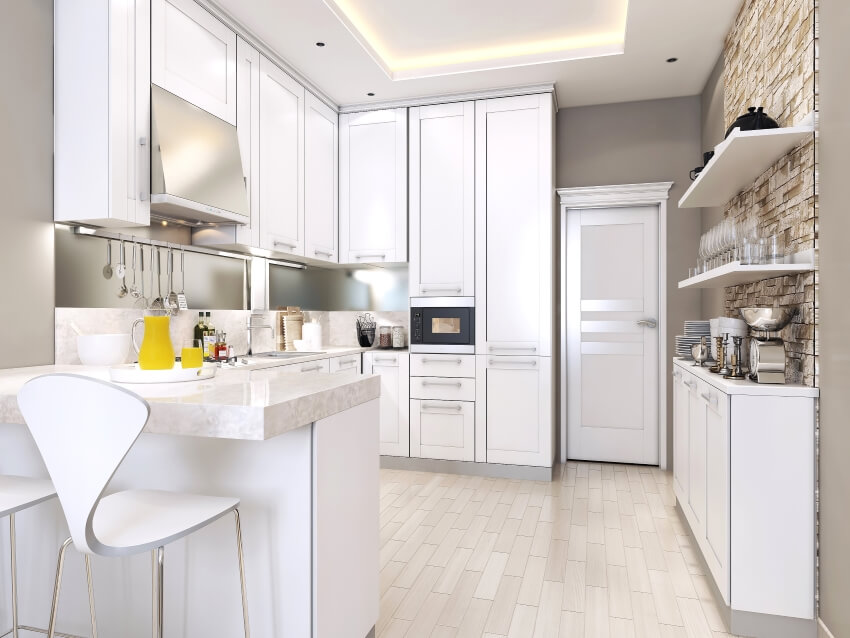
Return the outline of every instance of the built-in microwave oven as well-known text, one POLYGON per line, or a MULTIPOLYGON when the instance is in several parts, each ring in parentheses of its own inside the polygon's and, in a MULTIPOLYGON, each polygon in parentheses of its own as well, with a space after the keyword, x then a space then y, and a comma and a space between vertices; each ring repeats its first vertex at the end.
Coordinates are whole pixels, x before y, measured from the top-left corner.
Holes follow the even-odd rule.
POLYGON ((443 353, 474 353, 475 339, 475 318, 474 297, 421 297, 411 299, 410 344, 410 352, 443 353))

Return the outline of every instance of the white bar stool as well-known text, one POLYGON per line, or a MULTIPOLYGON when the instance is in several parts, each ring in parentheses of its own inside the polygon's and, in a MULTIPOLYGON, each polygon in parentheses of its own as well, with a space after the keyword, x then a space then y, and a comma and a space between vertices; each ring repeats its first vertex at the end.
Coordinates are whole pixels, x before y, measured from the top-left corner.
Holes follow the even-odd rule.
MULTIPOLYGON (((72 543, 82 554, 120 557, 151 550, 154 567, 154 636, 163 637, 164 546, 206 526, 229 513, 234 513, 242 600, 244 635, 250 637, 238 499, 149 490, 128 490, 104 496, 107 485, 146 424, 150 410, 146 401, 134 393, 107 382, 72 374, 51 374, 32 379, 18 393, 19 406, 51 477, 67 520, 71 535, 60 549, 48 634, 49 638, 54 637, 65 550, 72 543)), ((92 601, 93 634, 96 638, 96 626, 92 601)))

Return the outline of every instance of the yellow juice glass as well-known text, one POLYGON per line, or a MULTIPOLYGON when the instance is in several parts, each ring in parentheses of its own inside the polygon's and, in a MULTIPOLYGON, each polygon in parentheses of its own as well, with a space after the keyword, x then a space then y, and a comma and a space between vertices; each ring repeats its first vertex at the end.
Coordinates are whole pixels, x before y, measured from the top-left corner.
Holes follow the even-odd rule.
POLYGON ((194 368, 200 368, 203 364, 203 350, 201 340, 197 339, 183 341, 181 352, 181 364, 183 369, 194 368))
POLYGON ((152 313, 142 319, 138 319, 133 322, 132 334, 134 347, 138 353, 139 367, 144 370, 160 370, 173 369, 175 362, 175 353, 170 337, 170 317, 157 311, 146 311, 152 313), (135 329, 139 323, 144 323, 144 336, 141 346, 136 345, 135 334, 135 329))

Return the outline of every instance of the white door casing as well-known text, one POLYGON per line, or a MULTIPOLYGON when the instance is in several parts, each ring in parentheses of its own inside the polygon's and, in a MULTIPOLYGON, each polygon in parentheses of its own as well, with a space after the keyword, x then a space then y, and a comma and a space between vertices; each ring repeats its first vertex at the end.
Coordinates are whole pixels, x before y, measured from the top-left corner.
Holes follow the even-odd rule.
POLYGON ((567 259, 566 278, 567 298, 568 456, 573 459, 650 464, 658 463, 658 266, 658 206, 601 209, 573 209, 567 212, 567 259))
MULTIPOLYGON (((666 269, 666 235, 667 201, 673 182, 650 183, 566 188, 556 190, 560 199, 561 253, 561 268, 560 289, 561 301, 560 334, 560 420, 561 462, 567 461, 568 387, 567 327, 568 323, 567 294, 567 211, 574 209, 587 209, 638 206, 655 206, 658 210, 658 283, 657 290, 666 291, 667 284, 666 269)), ((661 380, 658 384, 658 452, 658 465, 665 470, 667 466, 667 384, 661 380)), ((668 367, 666 338, 667 332, 667 307, 665 293, 658 296, 657 325, 658 340, 657 357, 659 374, 668 367)))

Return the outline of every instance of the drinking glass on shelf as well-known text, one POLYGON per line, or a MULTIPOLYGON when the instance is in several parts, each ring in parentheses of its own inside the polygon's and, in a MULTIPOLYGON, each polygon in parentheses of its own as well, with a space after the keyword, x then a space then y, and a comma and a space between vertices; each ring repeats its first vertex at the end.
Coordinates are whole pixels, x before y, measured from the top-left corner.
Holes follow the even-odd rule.
POLYGON ((782 264, 785 260, 785 238, 784 233, 775 233, 766 239, 766 244, 765 263, 776 264, 782 264))
POLYGON ((188 339, 183 342, 181 353, 181 365, 183 369, 192 368, 200 368, 203 364, 203 348, 201 339, 188 339))

